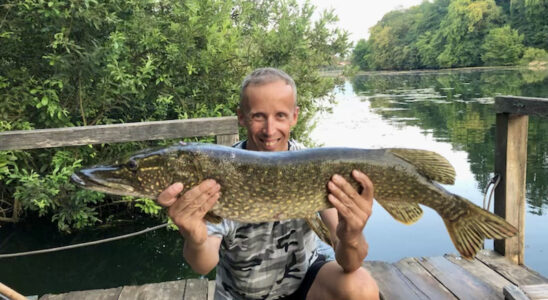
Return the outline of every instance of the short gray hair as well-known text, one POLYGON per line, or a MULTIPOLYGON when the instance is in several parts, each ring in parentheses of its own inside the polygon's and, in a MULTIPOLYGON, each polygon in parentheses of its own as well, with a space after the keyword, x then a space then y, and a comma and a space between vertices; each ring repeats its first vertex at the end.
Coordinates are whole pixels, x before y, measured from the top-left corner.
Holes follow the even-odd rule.
POLYGON ((240 89, 240 108, 242 108, 244 102, 247 102, 247 96, 245 93, 246 88, 251 85, 261 85, 271 83, 279 80, 283 80, 286 84, 290 85, 293 91, 294 98, 296 106, 297 100, 297 90, 296 85, 292 77, 283 71, 275 68, 268 67, 266 68, 258 68, 248 75, 244 79, 240 89))

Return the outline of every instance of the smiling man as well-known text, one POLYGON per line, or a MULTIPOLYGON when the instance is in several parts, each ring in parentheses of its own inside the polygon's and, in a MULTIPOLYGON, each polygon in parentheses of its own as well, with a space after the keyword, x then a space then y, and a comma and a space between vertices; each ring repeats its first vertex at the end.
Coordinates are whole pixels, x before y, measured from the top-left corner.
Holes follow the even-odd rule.
MULTIPOLYGON (((217 266, 215 299, 306 299, 310 300, 333 299, 379 299, 378 288, 373 278, 361 265, 368 252, 368 245, 362 232, 371 213, 373 198, 373 185, 365 174, 354 170, 352 175, 362 186, 361 194, 340 176, 335 174, 326 185, 330 193, 328 198, 334 207, 319 213, 329 231, 335 253, 336 261, 328 261, 317 250, 318 238, 305 221, 300 219, 250 224, 225 219, 219 224, 210 224, 203 218, 220 197, 220 186, 212 180, 206 180, 180 196, 183 187, 179 182, 171 186, 158 196, 158 202, 167 207, 169 216, 177 226, 185 239, 183 253, 187 261, 196 272, 206 274, 217 266)), ((297 90, 293 79, 281 70, 270 68, 262 68, 254 71, 244 79, 240 93, 239 124, 247 129, 247 139, 233 146, 254 151, 291 151, 301 149, 301 145, 290 138, 291 128, 297 123, 299 111, 297 104, 297 90)))

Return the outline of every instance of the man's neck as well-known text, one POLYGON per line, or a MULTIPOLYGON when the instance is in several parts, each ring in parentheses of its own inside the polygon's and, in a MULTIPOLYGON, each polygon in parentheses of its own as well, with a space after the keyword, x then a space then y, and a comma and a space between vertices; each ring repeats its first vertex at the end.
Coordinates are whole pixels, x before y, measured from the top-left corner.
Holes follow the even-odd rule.
MULTIPOLYGON (((248 140, 244 140, 242 145, 242 149, 254 151, 258 151, 259 150, 252 149, 248 149, 248 140)), ((288 141, 287 145, 287 149, 283 151, 289 151, 290 149, 290 142, 288 141)))

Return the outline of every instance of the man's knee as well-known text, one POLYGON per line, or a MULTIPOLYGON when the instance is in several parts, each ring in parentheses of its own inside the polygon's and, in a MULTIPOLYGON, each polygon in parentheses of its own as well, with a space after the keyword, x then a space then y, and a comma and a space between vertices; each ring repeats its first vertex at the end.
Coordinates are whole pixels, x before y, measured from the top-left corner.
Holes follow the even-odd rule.
POLYGON ((348 274, 348 276, 343 281, 343 285, 342 290, 347 292, 347 297, 344 299, 379 299, 379 290, 376 282, 367 270, 362 267, 354 272, 348 274))
POLYGON ((360 268, 351 273, 345 273, 341 267, 335 262, 330 262, 322 267, 308 295, 307 299, 327 299, 350 300, 357 299, 361 300, 368 299, 379 299, 379 290, 375 280, 366 269, 360 268))

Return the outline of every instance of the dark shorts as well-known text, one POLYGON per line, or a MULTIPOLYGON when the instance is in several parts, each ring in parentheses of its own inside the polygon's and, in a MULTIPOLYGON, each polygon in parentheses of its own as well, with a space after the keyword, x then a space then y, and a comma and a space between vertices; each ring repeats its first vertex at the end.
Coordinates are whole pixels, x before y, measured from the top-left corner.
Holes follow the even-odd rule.
POLYGON ((324 264, 328 263, 324 255, 319 255, 317 259, 312 263, 308 269, 302 282, 298 289, 292 294, 288 296, 281 299, 282 300, 305 300, 308 292, 310 289, 319 271, 324 264))

